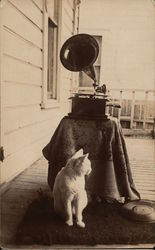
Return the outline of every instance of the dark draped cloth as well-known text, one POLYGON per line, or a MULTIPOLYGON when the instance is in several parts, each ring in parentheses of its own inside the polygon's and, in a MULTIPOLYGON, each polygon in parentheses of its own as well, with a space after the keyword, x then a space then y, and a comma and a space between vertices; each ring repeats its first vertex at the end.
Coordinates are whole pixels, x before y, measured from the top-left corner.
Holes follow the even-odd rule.
POLYGON ((50 141, 43 149, 43 155, 49 161, 48 178, 48 183, 52 191, 56 175, 62 167, 64 167, 68 159, 77 151, 82 147, 85 153, 89 153, 89 158, 91 162, 92 172, 86 179, 86 188, 89 193, 93 195, 98 195, 102 197, 108 197, 114 199, 119 200, 123 197, 130 200, 140 199, 140 196, 134 185, 125 142, 122 132, 121 127, 116 118, 111 118, 108 120, 96 119, 78 119, 65 116, 61 121, 50 141))

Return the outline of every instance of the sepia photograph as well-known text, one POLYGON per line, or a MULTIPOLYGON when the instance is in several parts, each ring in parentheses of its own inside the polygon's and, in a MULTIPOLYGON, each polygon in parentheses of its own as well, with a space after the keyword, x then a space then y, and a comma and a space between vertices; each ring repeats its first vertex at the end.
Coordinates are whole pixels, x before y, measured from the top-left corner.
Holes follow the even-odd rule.
POLYGON ((155 0, 0 0, 0 250, 11 250, 23 249, 40 250, 123 249, 155 249, 155 0))

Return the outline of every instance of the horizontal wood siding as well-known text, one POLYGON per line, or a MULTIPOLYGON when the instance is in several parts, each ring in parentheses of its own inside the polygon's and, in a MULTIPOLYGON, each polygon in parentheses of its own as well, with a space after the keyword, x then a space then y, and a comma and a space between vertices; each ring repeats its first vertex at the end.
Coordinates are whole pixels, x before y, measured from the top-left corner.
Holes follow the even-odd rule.
POLYGON ((35 5, 42 11, 43 11, 43 0, 32 0, 32 3, 33 1, 35 5))
POLYGON ((6 181, 8 181, 18 174, 27 167, 29 166, 39 158, 41 154, 40 153, 42 149, 42 145, 46 143, 47 141, 47 137, 43 137, 42 140, 40 139, 34 143, 27 146, 28 147, 21 148, 21 150, 16 152, 8 157, 7 156, 5 160, 3 163, 1 171, 1 181, 2 183, 6 181))
POLYGON ((35 122, 29 126, 25 126, 25 127, 14 131, 6 134, 5 135, 8 142, 5 148, 6 152, 6 157, 17 152, 20 152, 21 150, 22 149, 29 146, 34 143, 39 141, 48 135, 51 128, 52 127, 51 122, 48 121, 50 120, 46 120, 39 123, 35 122))
MULTIPOLYGON (((34 23, 21 12, 10 3, 12 2, 8 2, 6 8, 4 8, 3 15, 4 19, 3 22, 5 27, 16 33, 23 38, 31 42, 36 46, 40 48, 42 48, 42 42, 43 36, 42 38, 42 33, 41 29, 37 27, 34 23)), ((42 17, 42 14, 40 10, 40 14, 42 17)))
POLYGON ((5 82, 4 88, 2 85, 3 90, 6 94, 6 99, 5 97, 4 103, 5 107, 11 107, 15 106, 17 108, 21 105, 30 105, 40 103, 41 95, 41 88, 37 86, 30 85, 30 88, 29 85, 16 84, 5 82))
POLYGON ((4 138, 3 145, 5 152, 5 159, 2 165, 2 171, 1 182, 8 180, 21 171, 35 160, 36 160, 39 155, 38 146, 34 145, 36 144, 41 146, 43 138, 41 134, 37 136, 37 131, 40 132, 39 128, 33 130, 33 125, 31 129, 31 124, 34 124, 35 120, 35 109, 32 108, 37 105, 41 117, 40 103, 41 99, 42 73, 42 38, 43 40, 42 23, 43 15, 41 11, 32 0, 9 0, 7 3, 3 11, 3 65, 3 72, 2 92, 4 96, 3 106, 4 110, 4 138), (26 127, 28 115, 25 118, 21 126, 20 118, 24 116, 24 109, 21 115, 21 111, 23 107, 28 108, 33 114, 28 122, 30 127, 26 127), (24 162, 20 162, 22 158, 24 162))
MULTIPOLYGON (((31 0, 10 0, 11 3, 22 13, 34 23, 34 25, 38 26, 42 31, 43 28, 42 16, 40 14, 40 9, 35 6, 33 1, 31 0)), ((41 7, 42 9, 42 5, 41 3, 41 7)), ((42 4, 42 1, 41 2, 42 4)))
MULTIPOLYGON (((68 101, 58 108, 46 109, 42 110, 40 106, 41 102, 43 79, 43 0, 8 0, 3 11, 3 50, 2 58, 3 60, 3 75, 2 88, 4 99, 3 107, 4 109, 4 134, 3 145, 5 153, 5 159, 2 164, 1 179, 2 183, 12 178, 38 159, 42 154, 42 149, 49 141, 53 133, 61 119, 67 112, 69 109, 69 103, 68 101)), ((66 100, 67 100, 70 86, 67 78, 66 85, 63 81, 64 90, 62 92, 67 91, 66 100)), ((72 29, 72 20, 70 20, 68 30, 68 36, 70 36, 72 29)), ((65 69, 66 77, 70 79, 70 72, 65 69)), ((63 4, 68 8, 68 3, 63 0, 63 4)), ((63 20, 68 20, 67 15, 63 20)))
POLYGON ((32 64, 28 63, 25 61, 21 61, 15 58, 5 55, 4 56, 4 63, 8 66, 4 68, 4 81, 8 82, 25 83, 25 84, 27 83, 30 85, 36 85, 41 86, 42 82, 42 70, 32 64))
MULTIPOLYGON (((73 35, 73 22, 74 14, 73 16, 74 1, 64 0, 62 2, 62 32, 61 36, 62 40, 62 44, 70 37, 73 35)), ((62 74, 61 76, 63 80, 61 81, 63 82, 61 94, 61 99, 62 101, 66 101, 71 95, 71 91, 73 78, 73 73, 68 70, 64 68, 62 68, 62 74)))
POLYGON ((42 50, 29 41, 24 39, 22 37, 6 28, 4 30, 4 42, 5 46, 4 49, 4 53, 7 55, 9 55, 15 58, 27 62, 25 63, 30 63, 35 66, 42 68, 42 50))

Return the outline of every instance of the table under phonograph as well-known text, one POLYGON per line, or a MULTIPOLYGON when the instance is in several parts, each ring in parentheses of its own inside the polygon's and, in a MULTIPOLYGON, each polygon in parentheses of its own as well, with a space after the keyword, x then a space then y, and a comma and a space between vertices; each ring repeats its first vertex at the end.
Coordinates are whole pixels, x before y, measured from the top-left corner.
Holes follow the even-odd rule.
POLYGON ((64 167, 67 161, 75 152, 83 147, 84 153, 89 153, 89 158, 91 162, 92 171, 88 178, 86 178, 86 188, 89 193, 93 195, 98 195, 101 197, 108 197, 114 199, 119 200, 123 197, 126 199, 133 200, 141 198, 135 187, 133 180, 126 147, 125 142, 120 125, 116 118, 102 119, 89 119, 82 117, 66 116, 61 121, 50 141, 43 149, 43 155, 49 161, 48 178, 48 183, 51 189, 53 189, 55 178, 59 170, 64 167))

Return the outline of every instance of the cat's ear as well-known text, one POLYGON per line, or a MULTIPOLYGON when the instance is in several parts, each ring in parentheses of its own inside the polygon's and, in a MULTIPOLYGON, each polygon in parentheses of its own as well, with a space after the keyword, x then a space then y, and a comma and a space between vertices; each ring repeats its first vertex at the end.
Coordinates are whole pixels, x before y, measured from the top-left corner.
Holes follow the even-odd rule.
POLYGON ((83 156, 86 158, 88 158, 89 154, 90 153, 88 153, 83 156))
POLYGON ((72 157, 72 159, 75 159, 80 157, 83 156, 83 149, 81 149, 77 151, 72 157))
POLYGON ((81 163, 87 159, 88 159, 89 153, 83 155, 79 157, 78 158, 78 159, 81 163))

